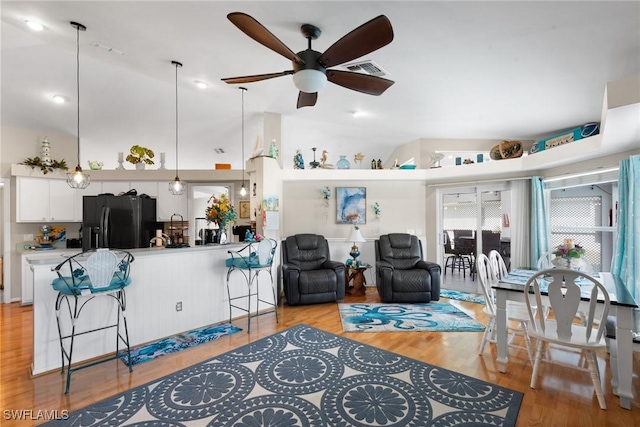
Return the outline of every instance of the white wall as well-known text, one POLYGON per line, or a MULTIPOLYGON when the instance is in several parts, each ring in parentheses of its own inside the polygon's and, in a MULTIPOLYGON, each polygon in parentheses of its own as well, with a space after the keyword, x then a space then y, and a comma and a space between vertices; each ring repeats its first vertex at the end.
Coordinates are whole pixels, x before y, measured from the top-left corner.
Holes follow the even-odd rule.
MULTIPOLYGON (((324 235, 327 239, 339 241, 348 238, 350 224, 336 224, 336 187, 365 187, 367 191, 366 198, 366 224, 360 224, 362 235, 371 242, 381 234, 411 230, 418 236, 425 236, 427 224, 430 224, 425 214, 426 188, 425 183, 414 181, 396 181, 392 182, 372 181, 340 181, 328 183, 331 192, 331 197, 326 208, 320 191, 327 183, 321 182, 283 182, 283 193, 282 213, 284 220, 282 237, 300 233, 312 233, 324 235), (382 210, 379 220, 375 217, 372 206, 375 201, 379 204, 382 210)), ((362 246, 370 246, 368 242, 362 246)), ((370 263, 375 260, 366 259, 370 263)))

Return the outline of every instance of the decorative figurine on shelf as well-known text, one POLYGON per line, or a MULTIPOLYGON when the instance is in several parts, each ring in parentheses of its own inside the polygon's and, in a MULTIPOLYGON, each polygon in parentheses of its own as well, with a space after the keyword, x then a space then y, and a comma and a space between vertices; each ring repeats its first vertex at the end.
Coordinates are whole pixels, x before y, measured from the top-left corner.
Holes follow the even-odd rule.
POLYGON ((358 152, 358 153, 354 155, 354 163, 358 165, 358 168, 361 168, 362 164, 362 162, 365 156, 360 152, 358 152))
POLYGON ((376 159, 372 159, 371 164, 371 169, 373 170, 377 169, 376 159))
POLYGON ((310 164, 311 169, 314 169, 320 166, 320 163, 316 161, 315 155, 317 148, 315 147, 312 148, 313 154, 313 160, 310 164))
POLYGON ((471 158, 467 158, 463 160, 463 164, 473 164, 475 163, 471 158))
POLYGON ((278 155, 278 151, 276 145, 275 139, 273 139, 271 143, 269 148, 268 157, 273 157, 271 158, 277 159, 278 155))
POLYGON ((50 149, 50 144, 47 138, 47 136, 45 136, 41 144, 41 154, 42 158, 41 160, 43 165, 47 166, 51 166, 52 163, 50 149))
POLYGON ((377 164, 377 169, 381 169, 379 170, 383 169, 383 167, 382 163, 380 159, 378 159, 377 164))
POLYGON ((300 149, 297 149, 294 158, 294 169, 304 169, 304 162, 300 149))
POLYGON ((435 152, 430 154, 431 160, 431 168, 440 168, 440 161, 446 156, 442 153, 439 153, 435 152))
POLYGON ((322 168, 326 168, 326 164, 328 152, 327 150, 323 150, 322 152, 321 161, 321 166, 322 168))
POLYGON ((159 169, 163 170, 166 169, 165 163, 166 159, 165 154, 166 153, 162 152, 160 154, 160 165, 159 169))
POLYGON ((256 137, 256 141, 253 150, 252 157, 257 157, 263 154, 264 150, 264 148, 259 135, 256 137))

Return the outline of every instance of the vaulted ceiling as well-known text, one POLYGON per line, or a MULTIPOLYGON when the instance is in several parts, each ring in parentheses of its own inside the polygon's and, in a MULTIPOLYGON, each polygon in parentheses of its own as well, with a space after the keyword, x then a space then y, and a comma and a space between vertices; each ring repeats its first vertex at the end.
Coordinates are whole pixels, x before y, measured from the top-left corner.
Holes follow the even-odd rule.
POLYGON ((297 92, 290 75, 245 85, 245 149, 250 151, 263 129, 262 118, 265 111, 282 116, 282 156, 290 159, 297 148, 310 160, 312 147, 328 150, 331 163, 341 154, 361 153, 385 159, 396 146, 418 139, 535 139, 601 118, 605 83, 640 72, 640 2, 587 2, 285 1, 281 2, 261 1, 160 1, 3 1, 1 6, 2 80, 2 125, 76 136, 76 31, 68 23, 75 20, 88 28, 80 34, 81 133, 83 158, 102 159, 110 169, 116 165, 116 153, 138 143, 167 153, 167 167, 175 162, 175 70, 172 59, 185 64, 178 72, 180 168, 208 169, 216 162, 228 162, 240 168, 241 120, 241 95, 236 85, 226 85, 221 78, 291 70, 290 61, 250 39, 225 17, 236 10, 253 16, 295 53, 308 47, 299 27, 308 22, 323 30, 312 49, 322 52, 351 30, 383 13, 392 23, 395 39, 388 45, 361 58, 378 64, 395 84, 379 97, 355 92, 330 83, 320 92, 316 107, 296 109, 297 92), (27 28, 23 19, 39 20, 46 28, 35 34, 27 28), (49 100, 54 93, 69 97, 69 103, 59 106, 49 100), (197 89, 195 79, 209 83, 208 89, 197 89))

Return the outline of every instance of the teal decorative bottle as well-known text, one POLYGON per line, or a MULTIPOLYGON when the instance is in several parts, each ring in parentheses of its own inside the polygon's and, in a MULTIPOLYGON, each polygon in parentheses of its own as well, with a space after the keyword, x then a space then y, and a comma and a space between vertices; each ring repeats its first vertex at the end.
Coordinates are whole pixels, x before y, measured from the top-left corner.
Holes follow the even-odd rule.
POLYGON ((339 169, 350 169, 350 162, 346 159, 346 155, 340 155, 340 159, 336 162, 336 168, 339 169))

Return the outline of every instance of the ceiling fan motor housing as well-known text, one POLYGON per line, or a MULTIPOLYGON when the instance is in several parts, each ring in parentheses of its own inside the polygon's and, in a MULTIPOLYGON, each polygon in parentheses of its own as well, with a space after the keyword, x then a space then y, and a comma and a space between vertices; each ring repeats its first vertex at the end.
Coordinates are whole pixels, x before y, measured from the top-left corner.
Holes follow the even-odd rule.
POLYGON ((293 80, 297 88, 302 91, 308 93, 315 93, 322 89, 325 85, 327 80, 326 73, 326 68, 318 62, 317 58, 322 54, 311 49, 307 49, 296 54, 305 62, 302 64, 292 61, 292 65, 294 70, 293 80))

